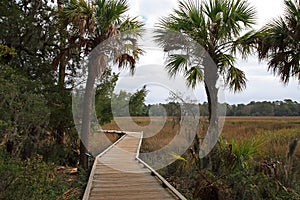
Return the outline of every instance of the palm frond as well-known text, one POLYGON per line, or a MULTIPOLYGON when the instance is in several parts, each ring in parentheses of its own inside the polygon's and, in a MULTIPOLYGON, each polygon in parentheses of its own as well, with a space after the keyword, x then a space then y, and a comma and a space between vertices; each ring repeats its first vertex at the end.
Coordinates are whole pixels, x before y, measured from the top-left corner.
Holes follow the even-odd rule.
POLYGON ((143 27, 145 24, 137 19, 137 17, 133 17, 135 18, 127 18, 123 21, 122 22, 119 28, 120 32, 128 32, 128 31, 132 34, 137 35, 135 36, 140 36, 143 31, 144 31, 143 27))
POLYGON ((185 75, 186 79, 187 86, 194 88, 197 86, 197 83, 204 81, 204 74, 202 68, 201 70, 199 66, 194 66, 192 67, 186 71, 185 72, 184 77, 185 75))
POLYGON ((234 56, 230 54, 222 53, 223 54, 219 54, 218 57, 219 62, 218 65, 219 73, 223 74, 226 73, 226 69, 229 67, 234 66, 235 61, 235 57, 234 56))
POLYGON ((112 24, 116 25, 120 25, 121 24, 121 20, 120 20, 123 14, 129 9, 127 0, 97 0, 95 3, 96 9, 95 14, 97 21, 99 31, 100 30, 104 31, 112 24))
POLYGON ((256 18, 256 13, 254 7, 250 6, 248 2, 243 0, 237 0, 232 9, 231 8, 232 12, 228 15, 228 18, 226 22, 227 25, 232 27, 232 30, 234 34, 234 36, 238 36, 243 29, 241 25, 242 24, 244 28, 248 28, 255 24, 256 18))
POLYGON ((134 74, 135 70, 136 60, 133 56, 126 53, 122 53, 124 54, 120 54, 116 59, 115 62, 118 63, 118 68, 120 69, 125 68, 129 68, 130 71, 132 75, 134 74))
POLYGON ((63 9, 59 14, 59 17, 61 21, 62 26, 65 27, 70 24, 73 24, 79 31, 81 37, 84 33, 86 29, 92 33, 94 32, 94 28, 95 20, 93 16, 94 11, 95 9, 93 5, 88 3, 84 0, 71 0, 63 9))
POLYGON ((243 90, 246 86, 246 82, 247 80, 245 76, 245 73, 241 70, 233 66, 231 66, 228 71, 227 74, 226 83, 229 87, 229 88, 235 92, 243 90))
POLYGON ((299 58, 300 50, 299 44, 300 42, 300 7, 290 0, 285 0, 285 11, 284 16, 276 18, 265 26, 261 30, 262 35, 258 42, 258 49, 259 59, 268 61, 269 70, 273 72, 276 75, 278 75, 283 83, 288 83, 290 77, 295 76, 293 77, 299 78, 300 64, 300 56, 299 58))
POLYGON ((236 54, 238 51, 242 56, 243 59, 247 58, 247 56, 252 54, 255 52, 253 51, 257 49, 257 44, 258 44, 260 39, 263 34, 262 32, 259 32, 252 30, 245 33, 245 34, 239 37, 233 41, 232 46, 231 52, 232 54, 236 54))
POLYGON ((167 60, 167 63, 166 68, 170 76, 173 77, 177 75, 178 73, 183 72, 185 71, 187 67, 188 59, 186 55, 178 54, 172 54, 171 56, 170 54, 167 60))
POLYGON ((279 76, 281 81, 286 84, 289 82, 290 77, 294 77, 298 78, 300 73, 300 69, 299 65, 300 55, 295 52, 291 51, 287 51, 285 52, 279 52, 275 54, 270 55, 268 65, 269 65, 268 69, 274 73, 274 75, 278 75, 279 76))

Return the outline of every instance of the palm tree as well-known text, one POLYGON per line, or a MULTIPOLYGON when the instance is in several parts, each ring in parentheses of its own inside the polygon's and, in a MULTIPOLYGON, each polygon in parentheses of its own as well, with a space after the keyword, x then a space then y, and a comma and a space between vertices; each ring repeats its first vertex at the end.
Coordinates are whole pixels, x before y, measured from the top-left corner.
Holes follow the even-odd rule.
POLYGON ((239 52, 245 57, 250 53, 253 46, 249 41, 254 35, 254 31, 250 31, 241 37, 241 32, 252 26, 255 22, 255 10, 244 0, 222 0, 196 1, 188 0, 187 1, 179 0, 179 8, 174 10, 172 14, 160 20, 157 31, 156 40, 168 53, 166 68, 171 77, 181 73, 186 77, 187 84, 193 88, 200 82, 204 82, 205 89, 207 97, 210 116, 209 117, 210 123, 208 132, 213 138, 217 138, 218 134, 218 89, 216 85, 219 77, 223 77, 226 85, 231 89, 235 91, 239 91, 246 87, 246 80, 244 72, 239 69, 235 66, 235 62, 236 58, 235 53, 239 52), (193 47, 189 41, 187 45, 178 44, 185 39, 172 37, 174 32, 179 33, 185 37, 190 38, 198 47, 193 47), (195 53, 194 49, 199 48, 200 45, 210 56, 205 56, 201 50, 195 53))
POLYGON ((287 84, 289 81, 290 77, 294 77, 300 80, 300 17, 300 4, 296 3, 291 0, 284 0, 285 7, 285 11, 284 16, 276 19, 264 26, 261 31, 262 35, 258 41, 258 46, 259 60, 268 60, 268 70, 272 70, 274 74, 278 75, 283 82, 287 84))
POLYGON ((127 0, 96 0, 93 4, 85 2, 84 0, 71 0, 62 11, 61 16, 62 22, 65 26, 69 25, 75 32, 73 41, 76 41, 77 45, 87 54, 91 53, 88 64, 88 75, 84 97, 82 125, 81 130, 80 159, 80 163, 83 168, 87 170, 87 158, 85 154, 88 150, 92 104, 93 91, 96 77, 100 78, 105 70, 109 59, 107 52, 108 50, 110 54, 114 54, 113 59, 118 65, 120 67, 128 66, 133 74, 136 61, 142 52, 137 46, 137 43, 135 37, 139 36, 143 24, 136 20, 136 18, 125 18, 124 14, 128 9, 127 0), (119 42, 113 48, 110 44, 106 50, 97 49, 98 45, 112 38, 125 31, 130 31, 130 34, 124 39, 115 39, 119 42), (121 42, 125 42, 126 39, 126 47, 122 46, 121 42))

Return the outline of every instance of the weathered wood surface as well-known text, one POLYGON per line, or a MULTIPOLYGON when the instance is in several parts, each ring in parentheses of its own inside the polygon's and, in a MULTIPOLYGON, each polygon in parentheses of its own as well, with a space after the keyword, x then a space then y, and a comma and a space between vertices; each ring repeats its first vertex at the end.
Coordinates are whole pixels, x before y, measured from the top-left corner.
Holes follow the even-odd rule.
POLYGON ((151 199, 160 199, 165 200, 177 198, 171 193, 169 189, 162 187, 161 181, 156 176, 152 176, 153 173, 136 159, 141 142, 141 133, 137 133, 127 132, 127 133, 110 148, 109 148, 103 153, 96 157, 87 187, 83 199, 86 200, 99 200, 103 199, 107 200, 111 199, 116 200, 120 199, 124 200, 128 199, 132 200, 137 199, 144 199, 142 200, 151 199))

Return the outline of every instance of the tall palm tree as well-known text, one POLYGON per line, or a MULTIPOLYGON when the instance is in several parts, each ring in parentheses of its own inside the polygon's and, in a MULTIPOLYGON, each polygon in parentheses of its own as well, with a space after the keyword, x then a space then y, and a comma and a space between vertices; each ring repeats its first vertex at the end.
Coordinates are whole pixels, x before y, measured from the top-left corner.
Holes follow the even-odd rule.
POLYGON ((271 70, 275 74, 279 76, 281 80, 285 83, 289 82, 290 77, 294 77, 300 80, 300 5, 292 0, 284 0, 285 8, 285 12, 283 16, 275 19, 271 22, 264 26, 261 31, 262 35, 258 41, 258 46, 259 60, 268 60, 268 70, 271 70))
POLYGON ((185 76, 188 85, 194 88, 200 82, 204 82, 205 89, 207 96, 209 110, 210 116, 209 115, 210 123, 208 133, 212 137, 216 138, 218 133, 218 94, 217 81, 220 76, 224 78, 225 83, 234 91, 239 91, 246 87, 246 80, 244 72, 239 69, 235 66, 235 62, 236 58, 235 53, 239 52, 244 56, 250 53, 252 45, 245 43, 255 34, 252 30, 241 37, 241 33, 252 26, 255 22, 255 9, 249 5, 246 0, 207 0, 209 1, 189 0, 185 1, 179 0, 179 8, 174 10, 172 14, 160 20, 157 31, 156 40, 168 53, 166 68, 171 76, 181 73, 185 76), (203 48, 210 56, 202 56, 201 52, 195 53, 190 53, 195 51, 190 49, 192 45, 182 45, 178 43, 183 39, 175 39, 171 36, 173 32, 177 32, 191 39, 195 43, 203 48))
POLYGON ((80 157, 80 163, 83 168, 87 170, 87 158, 85 154, 88 150, 92 104, 93 91, 96 77, 100 78, 105 70, 109 59, 107 52, 108 50, 110 54, 114 54, 113 59, 118 65, 120 67, 128 66, 132 72, 133 72, 137 58, 143 52, 137 46, 136 37, 139 36, 143 24, 134 18, 125 18, 124 14, 129 8, 126 0, 97 0, 91 4, 83 0, 71 0, 63 10, 61 16, 65 25, 69 25, 69 28, 73 28, 75 32, 73 41, 76 41, 80 48, 87 54, 91 53, 88 64, 88 75, 84 97, 83 114, 81 132, 80 157), (130 31, 129 36, 125 39, 116 39, 119 43, 112 47, 111 45, 106 49, 97 49, 98 45, 114 37, 121 33, 126 31, 130 31), (126 41, 126 45, 120 47, 121 43, 126 41))

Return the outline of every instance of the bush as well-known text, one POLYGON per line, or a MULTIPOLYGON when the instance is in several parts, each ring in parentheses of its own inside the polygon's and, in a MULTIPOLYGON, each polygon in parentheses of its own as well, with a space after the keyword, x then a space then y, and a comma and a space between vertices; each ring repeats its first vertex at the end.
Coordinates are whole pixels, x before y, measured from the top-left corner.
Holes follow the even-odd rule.
MULTIPOLYGON (((188 151, 184 156, 187 161, 183 162, 177 161, 160 171, 177 188, 189 199, 199 199, 203 200, 214 199, 243 199, 247 200, 266 199, 300 199, 299 189, 296 182, 287 184, 285 180, 285 170, 288 163, 278 161, 266 160, 257 161, 253 158, 259 153, 259 149, 263 144, 261 140, 249 139, 245 139, 241 141, 231 140, 230 144, 224 140, 220 140, 212 155, 215 166, 214 171, 208 166, 203 168, 199 163, 204 161, 201 159, 195 163, 195 157, 190 156, 188 151), (181 166, 187 164, 190 166, 183 168, 181 166), (185 180, 184 184, 181 180, 185 180)), ((289 172, 289 180, 296 175, 292 170, 289 172)), ((292 161, 289 166, 292 169, 292 161)))
POLYGON ((42 157, 38 155, 31 159, 28 159, 24 161, 19 160, 15 160, 7 155, 3 152, 0 152, 0 178, 1 176, 0 185, 0 199, 11 200, 20 200, 18 199, 27 200, 54 199, 58 196, 62 194, 67 187, 67 185, 64 181, 63 177, 58 175, 54 168, 55 166, 52 164, 46 163, 42 161, 42 157))

